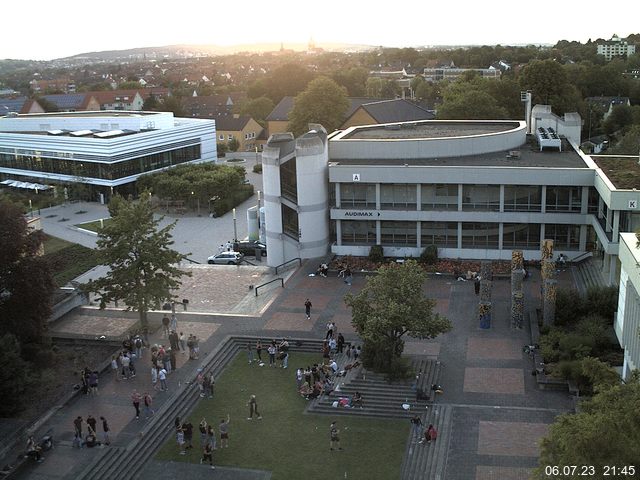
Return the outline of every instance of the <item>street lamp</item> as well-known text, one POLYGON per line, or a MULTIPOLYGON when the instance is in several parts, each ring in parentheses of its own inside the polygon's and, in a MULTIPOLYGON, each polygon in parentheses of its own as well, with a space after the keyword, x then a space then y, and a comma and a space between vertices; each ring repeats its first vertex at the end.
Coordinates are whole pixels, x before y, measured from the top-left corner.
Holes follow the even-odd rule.
MULTIPOLYGON (((200 214, 200 208, 199 197, 200 196, 196 197, 197 203, 197 215, 199 218, 200 214)), ((196 194, 193 191, 191 192, 192 196, 196 194)))
POLYGON ((234 236, 234 243, 238 242, 237 241, 237 227, 236 210, 234 207, 232 211, 233 217, 234 236))
POLYGON ((256 145, 255 150, 255 162, 257 166, 258 164, 258 148, 256 145))

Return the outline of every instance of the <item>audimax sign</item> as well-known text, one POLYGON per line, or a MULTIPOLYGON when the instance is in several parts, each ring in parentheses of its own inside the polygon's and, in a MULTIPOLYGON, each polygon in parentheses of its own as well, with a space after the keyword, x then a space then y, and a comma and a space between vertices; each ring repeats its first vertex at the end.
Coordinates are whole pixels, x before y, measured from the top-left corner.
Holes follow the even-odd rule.
POLYGON ((344 214, 345 217, 378 217, 381 215, 379 212, 365 211, 346 211, 344 214))

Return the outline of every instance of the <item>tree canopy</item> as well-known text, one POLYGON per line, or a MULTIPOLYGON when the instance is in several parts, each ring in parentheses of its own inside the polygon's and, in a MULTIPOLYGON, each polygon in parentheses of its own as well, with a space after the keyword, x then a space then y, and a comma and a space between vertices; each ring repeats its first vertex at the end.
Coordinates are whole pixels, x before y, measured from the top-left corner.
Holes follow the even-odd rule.
POLYGON ((427 277, 426 272, 414 261, 410 260, 401 265, 393 264, 381 266, 376 276, 368 277, 365 287, 356 295, 350 293, 345 296, 345 303, 352 308, 352 324, 364 342, 362 357, 366 367, 381 371, 391 371, 404 349, 403 335, 407 335, 414 338, 429 339, 451 330, 452 326, 450 321, 433 310, 436 304, 435 300, 426 297, 423 292, 423 287, 427 277))
POLYGON ((43 257, 39 255, 45 235, 42 231, 29 228, 20 208, 14 204, 0 199, 0 273, 0 335, 7 333, 14 334, 22 344, 29 343, 40 343, 46 328, 46 323, 51 313, 51 297, 55 288, 49 268, 43 257))
MULTIPOLYGON (((551 427, 549 434, 542 442, 539 463, 540 467, 535 471, 535 478, 542 479, 550 478, 545 474, 544 467, 550 465, 593 465, 597 472, 602 472, 604 467, 610 465, 622 466, 633 465, 638 468, 638 449, 640 445, 640 429, 635 427, 640 424, 640 382, 637 374, 626 384, 617 384, 602 388, 589 400, 582 401, 579 413, 561 415, 551 427)), ((639 473, 637 469, 635 473, 623 478, 633 478, 639 473)))
POLYGON ((101 264, 108 266, 110 270, 105 276, 86 284, 86 290, 102 294, 100 305, 102 309, 110 302, 123 301, 129 309, 139 312, 142 329, 148 329, 147 315, 148 311, 175 297, 175 291, 181 284, 181 277, 190 274, 181 270, 178 264, 187 257, 170 248, 173 243, 171 232, 176 222, 159 229, 160 219, 155 220, 149 194, 143 193, 138 201, 126 200, 116 195, 109 204, 111 221, 99 230, 97 248, 101 264))
POLYGON ((339 127, 345 119, 345 115, 349 106, 346 90, 328 77, 319 77, 309 83, 307 89, 296 97, 294 107, 290 113, 288 129, 297 136, 307 132, 309 123, 318 123, 324 126, 327 132, 331 132, 339 127))

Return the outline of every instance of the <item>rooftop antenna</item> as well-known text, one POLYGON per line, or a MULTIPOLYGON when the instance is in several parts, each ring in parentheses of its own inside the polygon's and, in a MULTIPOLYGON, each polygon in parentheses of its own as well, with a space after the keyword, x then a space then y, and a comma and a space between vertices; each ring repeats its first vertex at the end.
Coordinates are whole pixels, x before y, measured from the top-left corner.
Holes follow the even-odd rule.
POLYGON ((527 126, 527 134, 532 134, 531 128, 531 124, 532 102, 532 92, 529 90, 525 91, 522 91, 520 95, 521 95, 521 100, 525 105, 525 119, 527 126))

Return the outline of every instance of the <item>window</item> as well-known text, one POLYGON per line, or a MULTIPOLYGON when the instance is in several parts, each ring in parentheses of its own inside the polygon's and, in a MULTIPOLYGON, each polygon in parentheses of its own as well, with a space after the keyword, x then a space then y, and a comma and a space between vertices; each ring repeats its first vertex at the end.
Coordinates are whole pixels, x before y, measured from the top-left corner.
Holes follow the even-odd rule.
POLYGON ((478 223, 462 222, 462 248, 478 248, 487 249, 485 248, 497 249, 499 245, 499 223, 478 223))
POLYGON ((406 246, 415 247, 417 246, 416 223, 414 222, 400 221, 381 221, 381 241, 382 245, 406 246))
POLYGON ((546 195, 546 212, 581 212, 581 199, 582 187, 547 186, 546 195))
POLYGON ((597 214, 598 212, 600 195, 599 194, 595 187, 589 187, 588 208, 588 213, 593 214, 597 214))
POLYGON ((375 184, 359 183, 350 184, 346 183, 340 183, 340 199, 341 203, 340 208, 351 208, 374 209, 376 208, 376 188, 375 184))
POLYGON ((282 213, 283 233, 295 239, 295 240, 299 240, 299 228, 298 215, 297 211, 291 208, 286 205, 282 204, 282 213))
POLYGON ((515 224, 505 223, 503 226, 503 248, 506 249, 516 248, 527 249, 532 249, 536 250, 540 248, 540 224, 515 224))
POLYGON ((463 185, 463 203, 462 207, 464 211, 482 210, 483 211, 499 211, 500 205, 500 185, 463 185))
POLYGON ((292 159, 284 163, 280 167, 280 180, 282 196, 292 201, 297 203, 297 179, 296 158, 292 158, 292 159))
POLYGON ((421 222, 421 244, 423 248, 433 244, 439 247, 457 247, 458 227, 458 222, 421 222))
POLYGON ((521 212, 531 211, 540 212, 541 208, 542 188, 539 186, 533 186, 505 185, 504 190, 504 212, 510 212, 514 211, 521 212))
POLYGON ((234 140, 232 139, 234 138, 233 134, 228 134, 228 141, 234 140))
POLYGON ((222 141, 224 141, 224 134, 220 134, 219 136, 219 140, 222 141))
POLYGON ((381 184, 380 191, 380 203, 382 209, 407 210, 416 210, 417 206, 416 191, 416 184, 381 184))
POLYGON ((554 249, 578 250, 579 248, 580 225, 545 224, 545 239, 552 239, 554 242, 554 249))
POLYGON ((376 244, 376 221, 363 221, 341 220, 341 229, 342 245, 372 245, 376 244))
POLYGON ((422 210, 458 210, 458 184, 433 184, 431 185, 421 185, 421 206, 422 210))

